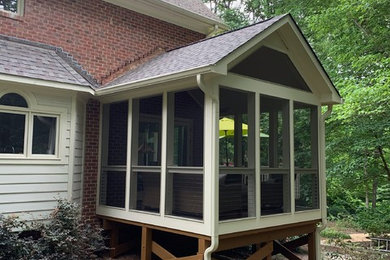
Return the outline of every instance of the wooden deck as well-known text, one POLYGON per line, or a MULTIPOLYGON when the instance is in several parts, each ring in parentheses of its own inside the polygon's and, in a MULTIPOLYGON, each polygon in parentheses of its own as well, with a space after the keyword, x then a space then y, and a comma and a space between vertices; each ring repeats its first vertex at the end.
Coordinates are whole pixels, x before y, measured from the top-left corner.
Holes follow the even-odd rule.
MULTIPOLYGON (((152 260, 152 254, 163 260, 202 260, 206 249, 210 246, 211 241, 210 237, 193 233, 135 222, 101 216, 98 216, 103 219, 104 229, 110 231, 111 236, 110 243, 110 256, 114 258, 119 255, 135 247, 137 243, 140 251, 141 260, 152 260), (192 239, 193 247, 192 251, 188 251, 188 255, 176 254, 183 246, 180 242, 187 243, 178 238, 157 239, 161 234, 182 236, 192 239), (136 232, 130 236, 132 238, 125 241, 119 240, 121 230, 124 224, 138 228, 139 232, 136 232), (168 242, 169 246, 166 246, 168 242)), ((280 254, 284 255, 287 259, 300 260, 301 258, 293 252, 295 249, 303 245, 308 245, 309 260, 316 260, 315 235, 316 226, 319 220, 310 221, 280 226, 247 231, 223 235, 219 236, 219 245, 217 251, 223 251, 235 248, 252 245, 256 245, 256 251, 246 260, 265 259, 271 259, 272 255, 280 254), (298 235, 297 239, 284 242, 287 237, 292 237, 298 235)))

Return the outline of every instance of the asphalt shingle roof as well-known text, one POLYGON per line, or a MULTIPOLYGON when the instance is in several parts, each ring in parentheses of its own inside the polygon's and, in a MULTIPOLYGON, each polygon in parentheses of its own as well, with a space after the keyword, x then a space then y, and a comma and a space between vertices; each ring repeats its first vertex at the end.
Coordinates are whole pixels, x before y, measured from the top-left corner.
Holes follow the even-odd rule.
POLYGON ((214 14, 202 1, 203 0, 160 0, 162 1, 181 8, 183 9, 213 20, 217 21, 221 23, 222 22, 217 15, 214 14))
POLYGON ((55 48, 43 45, 39 46, 34 46, 32 42, 30 45, 27 41, 17 41, 8 37, 0 37, 0 73, 38 79, 53 81, 62 83, 66 83, 85 86, 89 86, 92 85, 77 72, 57 53, 55 48))
POLYGON ((282 15, 238 30, 233 31, 214 37, 203 40, 187 46, 172 50, 159 56, 128 72, 110 83, 103 87, 125 84, 129 84, 137 81, 164 76, 216 64, 220 60, 259 34, 284 17, 286 15, 282 15))

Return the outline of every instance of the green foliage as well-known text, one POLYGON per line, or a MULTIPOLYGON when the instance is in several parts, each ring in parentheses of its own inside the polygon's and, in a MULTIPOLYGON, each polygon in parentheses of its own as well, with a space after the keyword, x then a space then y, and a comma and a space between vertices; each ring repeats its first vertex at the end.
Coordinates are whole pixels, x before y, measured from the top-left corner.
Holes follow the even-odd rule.
POLYGON ((366 232, 371 234, 373 236, 385 236, 390 233, 390 205, 386 204, 380 205, 374 209, 363 209, 357 213, 356 219, 358 226, 366 232))
POLYGON ((327 228, 320 232, 321 237, 327 238, 330 239, 349 239, 351 238, 350 235, 347 234, 340 231, 335 230, 331 228, 327 228))
POLYGON ((106 249, 101 229, 87 222, 81 218, 79 206, 73 203, 63 200, 59 200, 57 209, 53 211, 47 224, 35 222, 31 225, 27 226, 26 222, 13 217, 4 218, 0 214, 0 259, 5 259, 9 260, 18 259, 34 260, 43 259, 49 260, 88 259, 97 258, 96 253, 101 253, 106 249))
POLYGON ((239 1, 227 0, 203 0, 233 28, 243 24, 255 22, 286 13, 291 13, 318 56, 344 100, 344 104, 333 108, 332 116, 326 121, 327 138, 326 143, 329 216, 337 219, 363 212, 366 200, 370 203, 366 206, 375 208, 376 203, 380 204, 390 199, 390 98, 390 1, 384 0, 246 0, 239 1), (225 15, 228 12, 234 12, 234 16, 225 15))

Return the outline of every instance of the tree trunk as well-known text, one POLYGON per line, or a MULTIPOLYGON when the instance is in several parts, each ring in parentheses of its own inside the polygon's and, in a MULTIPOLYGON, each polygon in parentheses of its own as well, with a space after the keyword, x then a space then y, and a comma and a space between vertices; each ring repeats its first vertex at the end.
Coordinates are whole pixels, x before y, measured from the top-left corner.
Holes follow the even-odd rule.
POLYGON ((378 145, 377 150, 378 151, 383 164, 383 166, 387 174, 389 182, 390 180, 390 169, 385 158, 383 149, 380 145, 379 147, 378 145))
POLYGON ((372 209, 375 209, 376 207, 377 192, 378 186, 378 179, 376 175, 373 180, 373 185, 372 200, 372 209))
POLYGON ((366 179, 365 184, 366 182, 365 187, 365 207, 368 208, 369 208, 369 189, 368 180, 367 163, 367 151, 365 155, 364 167, 364 171, 365 181, 366 179))

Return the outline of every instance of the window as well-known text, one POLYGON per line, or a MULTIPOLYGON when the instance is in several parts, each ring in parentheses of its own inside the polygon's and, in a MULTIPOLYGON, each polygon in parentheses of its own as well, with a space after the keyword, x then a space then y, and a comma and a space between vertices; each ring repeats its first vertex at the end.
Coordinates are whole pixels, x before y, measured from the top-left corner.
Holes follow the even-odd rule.
POLYGON ((270 215, 274 214, 287 213, 291 211, 290 202, 290 154, 289 150, 290 146, 289 141, 289 101, 278 98, 260 95, 260 153, 261 175, 261 215, 270 215))
POLYGON ((131 176, 130 199, 130 208, 132 209, 158 213, 160 212, 160 197, 161 175, 161 150, 162 128, 162 95, 158 96, 136 99, 133 100, 132 115, 132 156, 131 176))
POLYGON ((20 15, 22 14, 23 6, 23 0, 0 0, 0 11, 8 11, 6 12, 16 13, 20 15))
POLYGON ((102 134, 102 163, 100 181, 100 204, 108 206, 124 208, 125 206, 126 169, 127 157, 127 141, 128 119, 128 101, 118 102, 119 103, 105 104, 103 107, 102 134))
POLYGON ((294 143, 295 183, 295 203, 296 211, 301 211, 319 208, 319 190, 318 167, 318 110, 316 106, 297 102, 294 102, 294 143))
POLYGON ((57 155, 58 124, 58 115, 51 115, 38 113, 31 110, 23 97, 15 93, 10 93, 3 95, 0 99, 0 155, 12 155, 25 157, 29 157, 39 155, 57 155))
POLYGON ((203 144, 204 126, 203 122, 204 114, 204 93, 199 89, 193 89, 185 91, 175 92, 168 93, 168 138, 167 161, 166 194, 166 214, 182 217, 197 219, 203 219, 203 144))
POLYGON ((254 130, 254 94, 249 92, 239 91, 220 87, 220 106, 219 135, 220 159, 219 163, 220 167, 219 172, 219 220, 226 220, 251 217, 255 216, 255 180, 254 139, 255 135, 254 130))

